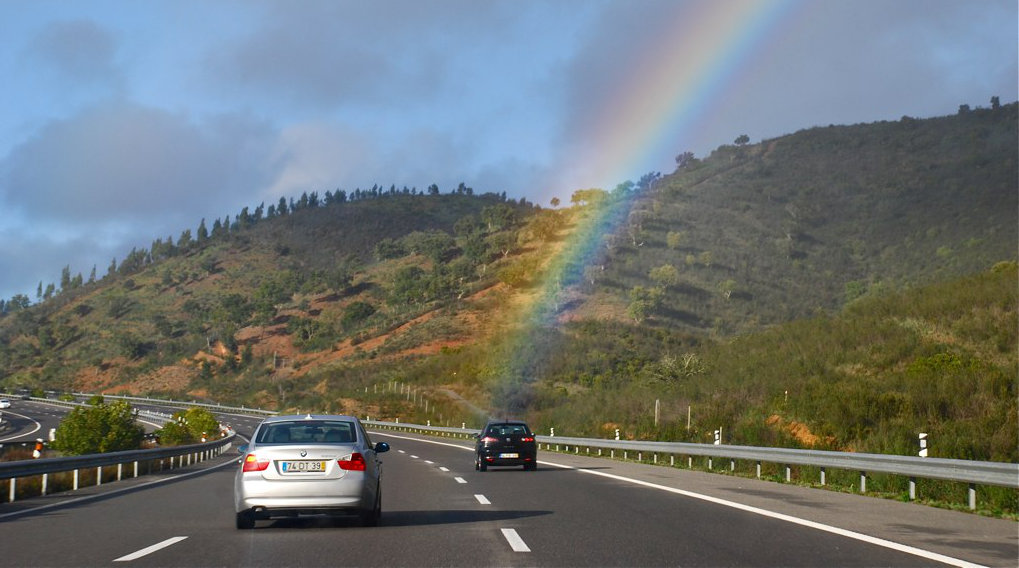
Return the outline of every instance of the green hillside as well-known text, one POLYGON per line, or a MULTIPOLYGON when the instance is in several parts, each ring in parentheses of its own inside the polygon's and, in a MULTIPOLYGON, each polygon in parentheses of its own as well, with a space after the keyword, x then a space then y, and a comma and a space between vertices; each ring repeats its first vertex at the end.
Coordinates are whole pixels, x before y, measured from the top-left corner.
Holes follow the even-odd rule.
POLYGON ((476 425, 490 413, 511 413, 566 434, 608 436, 618 427, 626 437, 702 441, 722 426, 730 443, 805 446, 911 454, 917 431, 931 432, 934 456, 1019 461, 1016 450, 1017 244, 1019 240, 1019 120, 1015 103, 938 118, 816 128, 755 144, 725 145, 701 160, 685 157, 675 173, 575 193, 569 207, 545 208, 460 186, 451 193, 397 189, 311 194, 243 211, 132 252, 97 279, 67 275, 58 286, 40 286, 40 299, 14 298, 0 305, 0 388, 150 394, 273 408, 349 412, 383 418, 476 425))

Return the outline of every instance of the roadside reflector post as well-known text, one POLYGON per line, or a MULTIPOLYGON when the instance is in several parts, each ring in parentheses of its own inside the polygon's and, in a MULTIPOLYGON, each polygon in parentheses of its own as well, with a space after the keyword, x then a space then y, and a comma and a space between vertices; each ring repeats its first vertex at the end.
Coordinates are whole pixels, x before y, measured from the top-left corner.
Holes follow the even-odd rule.
POLYGON ((866 493, 866 472, 861 470, 860 475, 860 493, 866 493))
POLYGON ((968 489, 968 495, 969 507, 972 511, 976 509, 976 484, 970 482, 968 489))
POLYGON ((909 488, 909 498, 911 501, 916 499, 916 477, 910 477, 908 486, 909 488))
POLYGON ((919 445, 920 449, 918 455, 924 458, 928 457, 928 434, 921 432, 919 435, 919 445))

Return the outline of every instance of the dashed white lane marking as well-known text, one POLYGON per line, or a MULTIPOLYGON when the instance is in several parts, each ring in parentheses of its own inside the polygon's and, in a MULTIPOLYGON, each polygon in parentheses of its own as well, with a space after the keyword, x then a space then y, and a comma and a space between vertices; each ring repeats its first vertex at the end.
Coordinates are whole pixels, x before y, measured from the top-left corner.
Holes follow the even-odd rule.
POLYGON ((184 540, 189 537, 183 536, 179 536, 170 538, 161 542, 121 557, 114 560, 114 562, 121 562, 132 561, 172 545, 184 540))
POLYGON ((430 460, 425 460, 425 463, 428 464, 434 464, 434 462, 430 460))
POLYGON ((444 472, 448 472, 451 471, 447 468, 443 466, 441 466, 439 467, 440 471, 444 472))
POLYGON ((489 505, 492 503, 483 495, 479 494, 475 494, 474 496, 479 503, 483 505, 489 505))
POLYGON ((411 454, 410 457, 413 459, 419 459, 419 456, 411 454))
POLYGON ((508 542, 514 552, 530 552, 530 549, 514 529, 509 529, 503 528, 501 531, 504 537, 508 542))
MULTIPOLYGON (((980 565, 965 560, 902 544, 857 532, 763 509, 705 495, 612 474, 586 469, 578 469, 571 466, 545 461, 539 461, 540 464, 576 471, 582 473, 601 476, 694 498, 807 527, 912 555, 959 567, 979 567, 980 565)), ((381 435, 452 447, 467 451, 475 451, 470 447, 449 443, 402 436, 380 432, 373 432, 381 435)))
POLYGON ((460 484, 466 484, 467 482, 464 478, 460 477, 454 477, 455 481, 460 484))

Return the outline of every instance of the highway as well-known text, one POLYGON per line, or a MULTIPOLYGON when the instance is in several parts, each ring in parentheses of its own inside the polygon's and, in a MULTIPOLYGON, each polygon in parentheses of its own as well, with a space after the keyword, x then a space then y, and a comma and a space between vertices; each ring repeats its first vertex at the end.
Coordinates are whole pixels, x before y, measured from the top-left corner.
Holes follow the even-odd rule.
MULTIPOLYGON (((727 476, 568 455, 540 453, 538 472, 496 468, 484 473, 474 471, 468 443, 403 434, 374 433, 374 441, 387 441, 394 448, 384 456, 383 515, 379 528, 361 528, 353 518, 332 522, 318 518, 259 522, 254 531, 235 530, 231 495, 236 454, 217 460, 211 468, 177 470, 156 482, 142 479, 79 491, 67 505, 54 496, 43 508, 11 514, 0 504, 4 545, 0 560, 1 566, 595 566, 905 566, 978 565, 1015 566, 1019 553, 1016 523, 910 504, 727 476)), ((224 416, 241 434, 249 434, 257 418, 224 416)))

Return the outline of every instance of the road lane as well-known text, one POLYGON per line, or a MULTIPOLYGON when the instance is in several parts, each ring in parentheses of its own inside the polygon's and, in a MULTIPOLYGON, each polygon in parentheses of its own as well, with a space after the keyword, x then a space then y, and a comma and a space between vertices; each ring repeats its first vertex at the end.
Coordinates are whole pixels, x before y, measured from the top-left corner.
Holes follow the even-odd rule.
MULTIPOLYGON (((651 476, 691 488, 712 477, 722 489, 733 482, 751 486, 747 494, 756 500, 767 486, 779 494, 786 486, 720 476, 585 458, 539 453, 542 464, 536 472, 495 468, 483 473, 474 471, 472 455, 464 442, 433 443, 378 433, 374 439, 388 441, 394 450, 384 455, 383 516, 379 528, 359 527, 355 518, 329 522, 322 519, 288 519, 259 522, 256 530, 238 531, 233 527, 232 486, 236 457, 224 458, 225 467, 175 482, 2 522, 5 543, 38 543, 42 534, 45 546, 5 546, 0 566, 59 566, 106 565, 172 539, 182 539, 133 559, 115 563, 119 566, 267 566, 286 565, 319 566, 351 565, 368 566, 554 566, 719 565, 788 566, 937 565, 932 561, 747 512, 590 472, 651 476), (589 468, 585 471, 551 467, 552 462, 589 468)), ((844 515, 852 515, 855 501, 841 504, 844 515)), ((921 506, 897 503, 906 510, 928 510, 921 506)), ((978 517, 956 512, 969 520, 978 517)), ((805 490, 808 495, 828 492, 805 490)))

